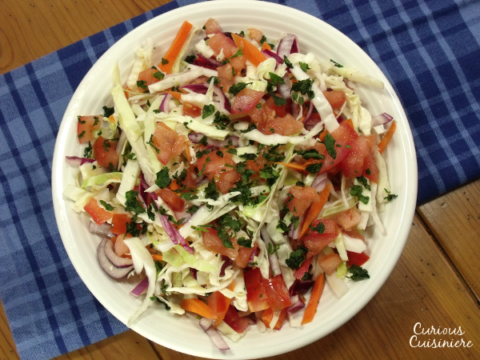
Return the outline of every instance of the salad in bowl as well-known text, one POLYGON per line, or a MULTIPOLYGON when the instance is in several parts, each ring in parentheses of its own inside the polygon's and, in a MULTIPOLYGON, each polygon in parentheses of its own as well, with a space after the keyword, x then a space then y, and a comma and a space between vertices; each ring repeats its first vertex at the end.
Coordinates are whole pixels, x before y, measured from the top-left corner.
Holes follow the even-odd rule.
POLYGON ((311 52, 302 53, 301 40, 289 32, 276 38, 266 37, 260 28, 247 28, 232 32, 224 32, 220 23, 211 18, 197 27, 185 20, 168 51, 158 49, 149 37, 136 49, 127 80, 122 82, 118 65, 113 63, 111 101, 93 114, 77 114, 77 140, 83 147, 83 157, 68 155, 66 162, 77 169, 75 183, 65 187, 64 196, 70 199, 75 211, 89 218, 89 231, 100 236, 96 256, 104 274, 120 282, 135 281, 130 294, 139 298, 138 309, 129 315, 128 325, 133 325, 152 304, 161 303, 164 311, 180 316, 187 316, 196 321, 221 351, 230 347, 221 335, 238 342, 252 326, 263 332, 306 326, 321 314, 315 315, 326 286, 338 297, 347 296, 350 282, 369 281, 368 263, 370 256, 368 238, 373 233, 387 234, 380 215, 396 196, 390 186, 386 161, 382 155, 395 133, 396 121, 388 113, 370 114, 357 90, 383 88, 383 82, 333 59, 317 59, 311 52))

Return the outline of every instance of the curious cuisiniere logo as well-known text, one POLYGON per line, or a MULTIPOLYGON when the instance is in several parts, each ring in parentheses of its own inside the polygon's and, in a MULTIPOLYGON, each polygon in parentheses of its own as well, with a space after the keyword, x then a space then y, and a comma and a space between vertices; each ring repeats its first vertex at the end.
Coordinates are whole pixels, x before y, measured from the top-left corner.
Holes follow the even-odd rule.
POLYGON ((461 326, 453 329, 449 328, 442 328, 439 326, 437 330, 433 325, 430 328, 424 329, 419 321, 413 327, 414 335, 411 336, 409 343, 412 348, 454 348, 465 347, 469 348, 473 347, 473 343, 471 341, 465 342, 464 338, 456 339, 450 338, 449 340, 445 339, 438 338, 429 338, 425 340, 419 339, 418 335, 422 335, 451 336, 461 336, 465 334, 465 332, 461 330, 461 326))

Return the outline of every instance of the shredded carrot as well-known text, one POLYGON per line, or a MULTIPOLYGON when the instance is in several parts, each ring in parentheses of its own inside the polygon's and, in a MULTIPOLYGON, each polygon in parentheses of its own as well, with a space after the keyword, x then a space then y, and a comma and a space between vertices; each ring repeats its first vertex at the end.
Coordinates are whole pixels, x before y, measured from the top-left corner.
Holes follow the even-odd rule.
POLYGON ((286 317, 288 308, 287 306, 286 308, 282 309, 281 313, 276 324, 274 328, 276 330, 280 330, 286 317))
POLYGON ((187 92, 182 89, 178 89, 181 91, 173 91, 169 90, 163 91, 163 93, 167 93, 172 95, 175 99, 180 100, 181 100, 181 95, 187 92))
POLYGON ((294 163, 289 163, 279 162, 275 164, 279 164, 285 166, 285 167, 300 171, 305 171, 305 166, 303 165, 298 164, 294 163))
POLYGON ((174 191, 180 188, 180 187, 177 182, 176 180, 172 180, 172 181, 169 187, 172 191, 174 191))
POLYGON ((353 123, 351 119, 346 119, 348 120, 344 120, 345 123, 349 125, 353 130, 354 128, 353 123))
POLYGON ((262 315, 262 320, 266 327, 269 328, 274 315, 273 311, 271 308, 267 308, 262 315))
POLYGON ((324 142, 324 140, 328 131, 325 130, 323 131, 319 134, 319 138, 321 142, 324 142))
POLYGON ((257 66, 266 59, 266 56, 257 49, 252 43, 236 34, 232 33, 232 37, 237 47, 243 49, 243 53, 251 63, 255 66, 257 66))
POLYGON ((265 41, 264 41, 262 45, 262 50, 272 50, 271 46, 265 41))
POLYGON ((186 141, 185 144, 185 156, 187 160, 188 164, 190 164, 192 159, 191 158, 189 146, 189 141, 186 141))
POLYGON ((181 307, 186 311, 192 312, 206 318, 211 319, 216 319, 216 316, 208 306, 207 304, 200 300, 198 299, 193 298, 189 299, 185 299, 181 301, 181 307))
POLYGON ((153 260, 158 261, 159 261, 163 260, 163 256, 159 254, 152 254, 152 256, 153 260))
POLYGON ((177 35, 170 48, 162 60, 158 65, 161 71, 168 74, 172 72, 173 65, 175 61, 182 49, 187 39, 191 29, 193 25, 187 21, 184 21, 177 35))
MULTIPOLYGON (((226 298, 226 309, 224 313, 219 315, 219 316, 212 327, 214 329, 222 322, 225 317, 231 303, 232 299, 228 298, 226 298)), ((233 280, 228 289, 232 291, 234 291, 233 290, 235 286, 235 280, 234 282, 233 280)))
POLYGON ((109 122, 115 124, 116 122, 113 114, 109 116, 108 119, 109 122))
POLYGON ((329 197, 332 187, 331 183, 327 183, 324 189, 320 192, 319 197, 320 195, 320 200, 312 204, 305 218, 300 234, 299 239, 301 239, 307 232, 309 227, 312 223, 317 217, 323 208, 329 197))
POLYGON ((320 299, 323 292, 324 287, 325 283, 325 277, 323 273, 317 276, 313 290, 308 304, 304 314, 303 319, 301 324, 303 325, 311 322, 315 316, 320 299))
POLYGON ((393 136, 394 133, 396 129, 396 123, 394 119, 390 127, 387 132, 382 139, 378 145, 379 151, 381 155, 393 136))

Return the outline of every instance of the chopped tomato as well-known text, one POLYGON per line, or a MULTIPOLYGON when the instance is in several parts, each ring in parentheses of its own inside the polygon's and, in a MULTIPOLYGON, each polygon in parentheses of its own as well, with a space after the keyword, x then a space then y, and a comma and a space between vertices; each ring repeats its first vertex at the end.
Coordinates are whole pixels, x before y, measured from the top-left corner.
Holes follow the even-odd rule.
POLYGON ((112 219, 112 227, 111 232, 116 235, 125 234, 126 232, 126 224, 127 224, 131 221, 130 217, 126 214, 120 214, 114 213, 112 219))
POLYGON ((219 24, 215 19, 211 18, 209 19, 208 19, 204 26, 205 27, 205 31, 207 35, 219 33, 221 32, 221 29, 219 24))
POLYGON ((274 312, 282 310, 282 309, 291 305, 291 300, 289 295, 288 290, 283 280, 282 275, 278 275, 270 279, 263 280, 262 284, 265 290, 269 305, 274 312))
POLYGON ((348 258, 347 264, 349 267, 355 264, 356 265, 361 266, 365 264, 369 259, 370 258, 365 252, 359 253, 351 252, 347 250, 347 254, 348 258))
POLYGON ((242 333, 249 325, 249 323, 247 319, 239 316, 236 310, 233 306, 230 305, 224 319, 225 323, 227 324, 234 330, 238 333, 242 333))
POLYGON ((117 142, 103 138, 102 136, 99 136, 93 145, 93 149, 94 155, 99 165, 108 169, 117 167, 119 157, 117 151, 116 153, 116 148, 117 142))
POLYGON ((307 186, 303 187, 297 186, 293 186, 289 191, 292 197, 290 201, 288 201, 287 206, 294 216, 302 216, 312 203, 319 201, 319 196, 316 190, 312 187, 307 186))
POLYGON ((189 169, 186 174, 185 179, 181 181, 182 185, 183 185, 187 188, 183 191, 188 192, 189 190, 190 189, 196 189, 197 187, 197 185, 195 179, 193 175, 193 171, 192 171, 189 169))
MULTIPOLYGON (((323 165, 320 172, 322 173, 327 171, 333 167, 340 163, 350 154, 351 148, 347 147, 351 141, 357 138, 358 136, 354 129, 346 122, 342 122, 340 125, 331 135, 335 140, 335 144, 334 149, 336 153, 335 160, 326 150, 325 156, 325 160, 323 161, 323 165)), ((318 144, 324 146, 326 145, 320 144, 318 144)))
POLYGON ((256 242, 255 244, 252 248, 248 248, 241 246, 239 248, 238 256, 236 257, 235 262, 239 268, 246 268, 248 264, 250 258, 253 252, 258 248, 258 244, 256 242))
POLYGON ((193 118, 200 116, 202 113, 202 109, 190 103, 186 102, 184 102, 183 105, 183 115, 185 116, 189 116, 193 118))
POLYGON ((173 130, 162 122, 158 123, 152 138, 153 144, 155 147, 153 148, 156 155, 160 162, 165 166, 173 156, 176 156, 181 154, 184 148, 184 144, 186 139, 184 135, 179 136, 175 130, 173 130))
POLYGON ((224 318, 225 315, 228 310, 229 304, 229 302, 227 298, 219 291, 215 291, 209 296, 208 297, 207 301, 209 308, 210 308, 217 319, 224 318))
POLYGON ((270 306, 267 300, 265 290, 262 284, 263 278, 261 272, 259 268, 256 268, 244 273, 245 284, 247 293, 247 303, 250 311, 253 312, 261 311, 269 308, 270 306))
POLYGON ((129 234, 128 233, 126 237, 125 234, 121 234, 119 235, 118 235, 115 241, 114 248, 116 255, 121 256, 125 254, 130 252, 130 250, 126 244, 124 243, 124 239, 126 238, 133 237, 129 234))
POLYGON ((233 80, 229 80, 229 79, 223 77, 219 77, 220 82, 219 86, 221 90, 222 89, 224 93, 228 93, 230 88, 234 83, 233 80))
POLYGON ((209 227, 208 232, 203 233, 202 237, 205 248, 213 252, 221 254, 226 256, 233 260, 238 256, 238 252, 239 246, 234 238, 229 238, 232 242, 233 248, 228 248, 224 246, 222 240, 218 237, 217 230, 210 228, 209 227))
POLYGON ((335 221, 330 219, 319 219, 312 222, 312 227, 315 228, 321 223, 323 223, 325 227, 325 231, 321 234, 316 231, 309 229, 306 235, 302 239, 306 247, 310 250, 306 257, 310 257, 319 253, 331 242, 335 240, 339 233, 339 229, 335 221))
POLYGON ((232 69, 233 68, 231 63, 228 63, 224 65, 217 68, 219 78, 224 78, 233 81, 235 75, 233 74, 232 69))
POLYGON ((302 122, 297 120, 290 114, 286 114, 286 117, 276 117, 268 121, 265 125, 264 129, 261 130, 265 135, 276 134, 288 136, 298 133, 303 130, 304 127, 302 122))
POLYGON ((156 192, 162 199, 172 210, 176 212, 183 211, 185 203, 185 201, 179 197, 176 193, 169 189, 161 189, 156 191, 156 192))
POLYGON ((246 62, 247 58, 243 55, 239 56, 237 56, 230 59, 229 61, 235 72, 235 76, 241 75, 242 70, 245 69, 246 65, 246 62))
POLYGON ((236 97, 232 106, 232 114, 246 113, 253 109, 259 102, 262 97, 263 97, 264 93, 260 91, 251 90, 251 89, 246 88, 237 93, 236 97))
POLYGON ((369 143, 365 136, 360 136, 351 142, 350 141, 351 150, 347 157, 342 161, 341 166, 343 173, 346 178, 357 177, 361 176, 363 173, 364 165, 364 161, 366 157, 370 154, 370 148, 369 143))
POLYGON ((89 214, 96 224, 100 225, 106 222, 111 219, 112 219, 113 213, 110 211, 106 210, 103 206, 99 205, 96 199, 92 198, 91 198, 88 203, 84 206, 84 210, 89 214))
POLYGON ((342 213, 336 217, 337 224, 341 226, 344 230, 350 230, 360 223, 362 219, 362 217, 359 211, 356 207, 354 207, 342 213))
POLYGON ((370 153, 365 159, 364 164, 363 175, 371 181, 375 183, 378 183, 378 168, 376 164, 375 159, 372 153, 370 153))
MULTIPOLYGON (((157 75, 162 74, 159 70, 150 68, 147 69, 139 73, 138 80, 139 81, 145 81, 145 85, 148 86, 155 83, 160 81, 160 79, 156 78, 153 74, 158 73, 157 75)), ((145 92, 149 89, 145 89, 139 88, 139 91, 145 92)))
POLYGON ((99 130, 103 119, 103 115, 98 115, 94 116, 79 116, 77 126, 77 136, 79 143, 84 144, 95 140, 94 135, 94 130, 99 130))
POLYGON ((312 261, 313 257, 310 257, 303 262, 299 269, 296 270, 294 274, 295 278, 299 280, 303 280, 302 279, 307 271, 308 272, 310 266, 312 261))
POLYGON ((270 120, 274 119, 275 115, 275 111, 271 108, 268 106, 263 105, 259 110, 257 107, 255 107, 249 111, 248 115, 249 115, 252 122, 256 124, 257 128, 261 130, 265 128, 265 124, 270 120))
POLYGON ((250 38, 254 40, 255 40, 259 45, 263 36, 263 32, 257 29, 253 28, 249 28, 248 30, 250 38))
POLYGON ((345 231, 345 233, 349 236, 353 238, 359 239, 365 242, 365 239, 363 235, 359 233, 357 229, 354 228, 348 231, 345 231))
POLYGON ((331 91, 323 91, 323 93, 327 100, 330 104, 333 109, 341 109, 346 100, 346 96, 344 91, 338 90, 333 90, 331 91))
POLYGON ((276 115, 280 117, 284 117, 287 113, 287 104, 279 106, 275 105, 274 99, 271 97, 265 102, 264 106, 267 106, 273 110, 274 110, 276 115))
POLYGON ((331 275, 332 273, 336 271, 337 267, 343 262, 339 255, 335 253, 331 253, 331 254, 326 255, 318 259, 318 263, 327 275, 331 275))
MULTIPOLYGON (((204 154, 199 158, 197 160, 197 168, 200 174, 203 170, 203 175, 210 179, 215 181, 216 186, 219 191, 224 194, 232 187, 234 183, 240 179, 240 176, 235 169, 236 163, 233 161, 232 154, 228 153, 225 148, 222 148, 217 151, 213 151, 204 154), (220 152, 222 156, 219 155, 220 152)), ((206 148, 200 146, 198 149, 201 150, 206 148)))
POLYGON ((223 53, 227 59, 229 58, 237 52, 237 47, 232 39, 231 39, 222 33, 216 33, 213 37, 208 40, 208 46, 213 50, 216 55, 219 55, 223 48, 223 53))

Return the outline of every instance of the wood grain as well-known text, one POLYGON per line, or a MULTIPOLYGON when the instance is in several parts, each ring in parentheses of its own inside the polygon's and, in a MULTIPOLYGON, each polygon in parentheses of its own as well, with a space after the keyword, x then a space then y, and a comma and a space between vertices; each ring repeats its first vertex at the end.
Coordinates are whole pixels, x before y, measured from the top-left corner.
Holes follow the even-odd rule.
MULTIPOLYGON (((478 331, 480 327, 480 312, 476 304, 469 295, 469 291, 451 268, 420 220, 416 215, 406 247, 400 260, 388 280, 372 301, 349 322, 330 335, 306 347, 271 359, 280 360, 313 359, 394 359, 399 358, 414 359, 451 359, 480 358, 480 335, 478 331), (465 342, 472 341, 475 346, 471 348, 442 349, 422 348, 412 348, 409 344, 410 338, 414 335, 413 328, 418 321, 425 328, 456 328, 460 326, 465 333, 463 337, 465 342)), ((200 359, 173 351, 159 345, 155 345, 164 360, 187 360, 200 359)), ((417 337, 421 342, 430 339, 442 340, 447 339, 461 340, 459 336, 431 336, 421 335, 417 337)))
POLYGON ((0 360, 18 360, 19 356, 16 349, 8 323, 7 318, 2 304, 0 301, 0 360))
POLYGON ((476 181, 428 203, 419 207, 418 211, 443 249, 471 288, 478 301, 480 301, 480 263, 478 260, 480 257, 480 181, 476 181))
POLYGON ((7 72, 86 37, 169 2, 171 0, 132 0, 126 1, 104 0, 5 0, 0 0, 0 75, 7 72))

